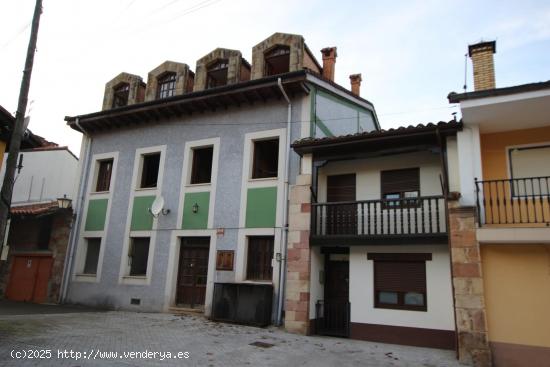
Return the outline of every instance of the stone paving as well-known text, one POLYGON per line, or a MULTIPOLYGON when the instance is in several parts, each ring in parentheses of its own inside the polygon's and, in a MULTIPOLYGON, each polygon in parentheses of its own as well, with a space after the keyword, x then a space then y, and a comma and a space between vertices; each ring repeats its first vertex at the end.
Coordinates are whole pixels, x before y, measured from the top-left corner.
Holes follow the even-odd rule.
POLYGON ((177 315, 110 311, 56 314, 0 315, 0 366, 225 366, 419 366, 424 367, 461 366, 455 359, 454 352, 433 349, 410 347, 326 337, 309 337, 291 334, 274 327, 266 329, 212 322, 198 315, 177 315), (15 352, 21 353, 35 351, 33 356, 42 358, 12 358, 15 352), (169 352, 174 357, 180 352, 179 358, 166 358, 168 354, 154 356, 145 352, 169 352), (104 353, 118 352, 106 359, 104 353), (123 355, 124 352, 137 352, 141 354, 123 355))

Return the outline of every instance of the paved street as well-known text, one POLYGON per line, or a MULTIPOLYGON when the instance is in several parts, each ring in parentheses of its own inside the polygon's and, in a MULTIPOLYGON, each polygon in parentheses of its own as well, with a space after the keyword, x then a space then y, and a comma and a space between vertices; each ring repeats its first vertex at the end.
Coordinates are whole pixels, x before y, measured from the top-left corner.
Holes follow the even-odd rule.
POLYGON ((289 334, 276 328, 265 329, 211 322, 200 316, 122 312, 73 312, 73 308, 68 308, 68 313, 15 315, 0 311, 0 365, 5 366, 206 366, 409 366, 439 367, 444 366, 459 366, 454 357, 454 352, 431 349, 409 347, 325 337, 306 337, 289 334), (10 356, 14 350, 20 354, 35 350, 33 357, 44 357, 29 359, 15 359, 10 356), (117 352, 106 359, 104 353, 117 352), (144 352, 164 352, 155 356, 144 352), (133 355, 123 355, 124 352, 140 352, 133 355), (167 352, 171 353, 171 358, 167 358, 167 352))

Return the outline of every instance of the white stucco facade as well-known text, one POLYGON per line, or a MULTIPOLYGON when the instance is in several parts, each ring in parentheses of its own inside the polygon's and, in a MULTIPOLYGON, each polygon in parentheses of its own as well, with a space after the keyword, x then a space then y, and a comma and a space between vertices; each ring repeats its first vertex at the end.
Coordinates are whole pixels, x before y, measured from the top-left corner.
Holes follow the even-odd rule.
MULTIPOLYGON (((19 154, 23 156, 23 167, 18 174, 16 170, 16 180, 14 186, 12 200, 13 205, 27 203, 52 201, 65 195, 69 198, 73 199, 78 166, 78 159, 66 148, 61 147, 44 150, 33 150, 23 151, 19 154)), ((8 155, 6 153, 0 174, 0 178, 3 180, 8 155)))

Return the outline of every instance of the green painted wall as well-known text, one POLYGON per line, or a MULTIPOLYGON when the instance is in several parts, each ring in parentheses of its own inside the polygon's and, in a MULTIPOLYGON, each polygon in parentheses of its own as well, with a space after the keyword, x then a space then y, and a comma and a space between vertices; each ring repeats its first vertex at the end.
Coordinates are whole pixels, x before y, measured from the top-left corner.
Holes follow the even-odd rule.
POLYGON ((267 187, 265 188, 254 188, 248 189, 247 195, 246 218, 246 228, 266 228, 275 226, 276 218, 277 196, 277 187, 267 187))
POLYGON ((153 218, 152 214, 148 210, 152 204, 155 199, 155 196, 140 196, 134 198, 132 213, 131 228, 132 231, 147 230, 151 230, 153 223, 153 218))
POLYGON ((184 203, 182 225, 182 229, 204 229, 208 228, 208 220, 209 208, 210 192, 197 192, 193 193, 185 193, 184 203), (196 202, 198 204, 199 208, 197 213, 193 213, 193 206, 196 202))
POLYGON ((105 223, 108 204, 108 199, 95 199, 93 200, 89 200, 88 209, 86 217, 85 228, 86 231, 103 231, 105 223))

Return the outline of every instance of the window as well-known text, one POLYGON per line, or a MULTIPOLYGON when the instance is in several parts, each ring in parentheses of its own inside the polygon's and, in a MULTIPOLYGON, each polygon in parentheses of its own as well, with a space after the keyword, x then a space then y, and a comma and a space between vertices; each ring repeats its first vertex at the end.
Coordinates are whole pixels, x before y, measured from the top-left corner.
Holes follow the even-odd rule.
POLYGON ((101 238, 86 238, 86 252, 83 273, 84 274, 97 275, 97 270, 100 250, 101 238))
POLYGON ((380 308, 399 309, 421 311, 427 311, 426 288, 426 260, 431 260, 431 254, 415 253, 368 253, 367 258, 374 261, 374 308, 380 308))
POLYGON ((253 164, 252 177, 253 179, 262 178, 273 178, 278 176, 278 166, 279 144, 278 138, 273 139, 254 141, 253 148, 253 164))
POLYGON ((272 262, 274 246, 274 240, 273 236, 253 236, 248 237, 247 268, 247 280, 272 281, 272 262))
MULTIPOLYGON (((539 196, 546 196, 550 195, 549 188, 550 178, 550 164, 547 163, 550 159, 550 145, 534 146, 515 148, 509 149, 510 175, 513 180, 509 183, 512 185, 512 193, 514 197, 525 197, 534 195, 539 196)), ((492 187, 497 191, 496 184, 492 187)))
POLYGON ((290 56, 290 47, 286 46, 277 46, 264 54, 265 62, 265 75, 267 76, 279 74, 289 72, 290 56))
POLYGON ((210 183, 211 181, 212 164, 213 154, 213 147, 203 147, 201 148, 196 148, 192 149, 192 154, 193 158, 192 163, 192 167, 190 183, 193 184, 197 184, 210 183))
POLYGON ((383 204, 383 208, 404 207, 408 207, 417 206, 419 203, 417 199, 420 194, 420 181, 419 168, 412 168, 410 169, 405 169, 381 171, 381 198, 387 200, 383 204))
POLYGON ((129 258, 129 268, 130 266, 129 275, 132 276, 146 276, 148 260, 150 237, 136 237, 131 239, 130 243, 129 258))
POLYGON ((157 99, 167 98, 175 95, 176 81, 176 73, 166 73, 158 79, 157 99))
POLYGON ((212 88, 220 86, 223 86, 227 84, 228 70, 228 59, 221 59, 211 64, 207 69, 207 84, 206 88, 212 88))
POLYGON ((107 160, 103 160, 98 162, 98 166, 99 164, 97 179, 95 192, 102 192, 109 191, 110 187, 111 176, 113 167, 113 159, 109 159, 107 160))
POLYGON ((128 104, 129 92, 129 84, 127 83, 123 83, 118 85, 118 86, 114 88, 113 104, 112 106, 113 108, 125 106, 128 104))
POLYGON ((160 162, 160 153, 154 153, 152 154, 142 155, 142 168, 141 175, 140 188, 156 188, 157 184, 160 162))

